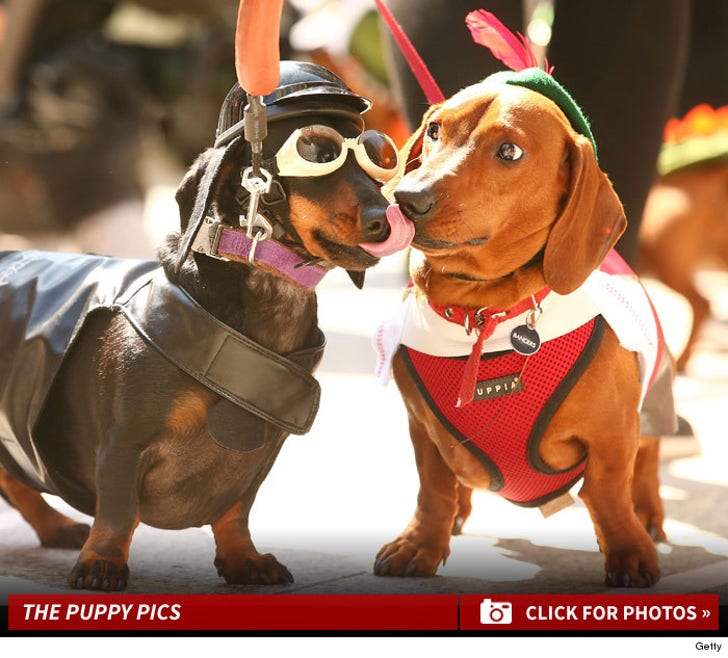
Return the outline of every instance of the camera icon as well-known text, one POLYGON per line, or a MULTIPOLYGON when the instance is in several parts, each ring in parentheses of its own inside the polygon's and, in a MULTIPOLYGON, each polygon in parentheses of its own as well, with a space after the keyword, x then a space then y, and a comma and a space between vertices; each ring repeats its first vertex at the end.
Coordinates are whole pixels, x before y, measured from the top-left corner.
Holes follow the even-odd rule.
POLYGON ((496 624, 501 624, 503 625, 512 623, 512 603, 508 602, 496 602, 488 598, 484 598, 480 605, 480 623, 489 625, 496 624))

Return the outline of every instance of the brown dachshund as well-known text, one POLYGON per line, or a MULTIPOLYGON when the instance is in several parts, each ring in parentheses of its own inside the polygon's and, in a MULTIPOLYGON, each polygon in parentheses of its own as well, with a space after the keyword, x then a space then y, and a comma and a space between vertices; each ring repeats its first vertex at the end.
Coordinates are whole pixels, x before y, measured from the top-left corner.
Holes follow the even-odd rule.
POLYGON ((683 118, 671 118, 664 128, 664 140, 657 164, 659 176, 648 196, 640 225, 638 271, 642 275, 654 277, 685 297, 692 310, 692 328, 677 359, 677 370, 684 371, 705 322, 711 314, 711 303, 696 286, 696 273, 702 266, 728 270, 728 106, 714 108, 707 104, 699 104, 688 111, 683 118))
MULTIPOLYGON (((606 175, 599 169, 591 141, 578 132, 556 102, 525 86, 486 79, 431 108, 401 154, 404 176, 392 184, 392 194, 402 213, 415 224, 408 315, 392 353, 392 371, 406 407, 420 482, 416 513, 401 535, 378 552, 373 572, 381 576, 430 576, 449 555, 450 534, 458 534, 470 511, 470 495, 473 488, 497 490, 508 499, 525 506, 543 506, 560 497, 583 476, 580 496, 588 508, 605 562, 608 586, 650 586, 661 576, 653 539, 664 539, 662 506, 657 489, 658 440, 641 434, 640 417, 641 379, 637 353, 621 346, 622 339, 598 310, 586 311, 596 296, 586 291, 604 272, 594 273, 610 251, 626 226, 624 211, 606 175), (549 324, 576 312, 578 329, 567 339, 549 324), (524 408, 529 390, 545 399, 536 411, 524 408), (510 433, 517 425, 526 437, 512 450, 510 433), (565 357, 555 346, 565 340, 565 357), (491 333, 497 342, 487 351, 491 333), (581 353, 569 351, 579 342, 581 353)), ((669 428, 675 428, 671 405, 669 359, 657 359, 667 371, 661 379, 669 428)), ((618 281, 642 289, 635 277, 619 275, 618 281)))
POLYGON ((234 87, 223 107, 216 145, 202 154, 182 182, 177 195, 183 231, 171 235, 159 254, 161 263, 35 252, 0 254, 0 492, 31 523, 43 546, 82 548, 68 579, 70 587, 114 591, 127 586, 129 547, 139 522, 170 530, 210 524, 216 543, 215 566, 227 583, 272 584, 292 582, 291 573, 271 555, 256 551, 247 522, 255 496, 289 433, 306 433, 318 408, 319 389, 313 375, 325 344, 317 323, 316 282, 336 265, 347 269, 359 284, 367 267, 374 266, 392 232, 385 215, 388 203, 381 193, 382 179, 396 167, 396 150, 381 133, 360 138, 367 103, 321 66, 283 61, 280 87, 267 101, 268 135, 264 142, 263 163, 275 184, 261 196, 260 215, 251 239, 238 221, 251 206, 240 176, 251 163, 251 148, 242 136, 245 93, 234 87), (95 519, 91 530, 50 509, 38 491, 54 493, 95 519), (73 307, 86 312, 75 325, 59 312, 73 307), (260 238, 267 222, 272 233, 260 238))
POLYGON ((684 372, 703 327, 711 312, 710 301, 697 289, 695 277, 700 267, 714 267, 728 271, 728 162, 722 161, 694 165, 661 176, 650 191, 640 227, 638 267, 640 274, 654 276, 687 299, 692 310, 692 327, 685 346, 677 360, 677 369, 684 372))

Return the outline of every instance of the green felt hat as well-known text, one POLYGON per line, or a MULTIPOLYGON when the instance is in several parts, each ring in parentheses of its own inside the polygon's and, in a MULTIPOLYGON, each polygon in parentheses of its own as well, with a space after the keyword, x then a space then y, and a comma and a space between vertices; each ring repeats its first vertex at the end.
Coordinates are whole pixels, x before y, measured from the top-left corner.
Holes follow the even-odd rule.
POLYGON ((597 145, 588 121, 580 108, 569 93, 547 72, 539 68, 532 67, 517 71, 503 71, 492 74, 482 82, 491 82, 509 84, 528 88, 547 97, 560 108, 571 124, 574 130, 588 138, 592 144, 595 156, 597 158, 597 145))

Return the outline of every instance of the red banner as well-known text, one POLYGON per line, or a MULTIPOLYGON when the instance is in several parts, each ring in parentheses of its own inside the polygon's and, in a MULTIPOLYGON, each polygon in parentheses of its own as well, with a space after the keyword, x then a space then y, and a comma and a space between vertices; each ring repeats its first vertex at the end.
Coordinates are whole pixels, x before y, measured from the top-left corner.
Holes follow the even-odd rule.
POLYGON ((276 595, 68 595, 8 595, 8 631, 162 631, 173 633, 179 631, 479 631, 486 633, 509 631, 603 631, 617 634, 627 631, 714 631, 719 629, 719 601, 717 595, 606 594, 602 595, 323 595, 280 594, 276 595))

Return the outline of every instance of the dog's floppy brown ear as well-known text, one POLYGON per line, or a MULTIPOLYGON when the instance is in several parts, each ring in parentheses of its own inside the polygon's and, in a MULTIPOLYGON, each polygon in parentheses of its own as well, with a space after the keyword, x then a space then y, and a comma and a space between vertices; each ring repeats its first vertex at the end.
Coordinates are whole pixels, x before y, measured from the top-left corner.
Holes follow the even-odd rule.
POLYGON ((226 146, 208 150, 199 157, 184 178, 178 189, 175 197, 179 207, 180 215, 180 226, 184 236, 177 258, 174 271, 179 272, 188 255, 195 237, 210 207, 216 188, 225 166, 229 161, 240 138, 236 138, 226 146))
POLYGON ((565 206, 553 225, 546 243, 543 262, 543 270, 546 283, 551 289, 560 294, 568 294, 580 286, 593 270, 597 268, 624 231, 627 223, 622 205, 609 180, 597 164, 591 144, 585 137, 578 135, 569 147, 570 180, 565 206))

